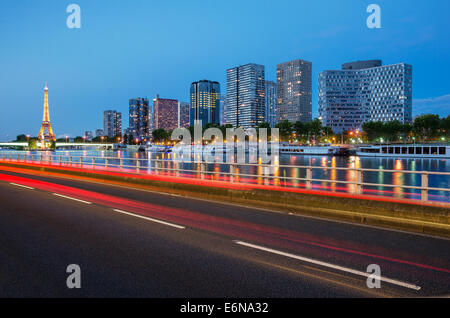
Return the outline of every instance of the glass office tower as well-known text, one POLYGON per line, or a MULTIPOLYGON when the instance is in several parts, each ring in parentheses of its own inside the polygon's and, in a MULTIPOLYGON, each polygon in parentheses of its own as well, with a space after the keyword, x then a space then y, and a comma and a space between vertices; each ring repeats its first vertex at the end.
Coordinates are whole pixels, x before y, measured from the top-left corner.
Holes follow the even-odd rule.
POLYGON ((149 102, 147 98, 134 98, 129 100, 129 129, 134 138, 141 140, 146 139, 149 135, 149 102))
POLYGON ((271 81, 266 81, 265 84, 265 112, 266 116, 265 121, 270 124, 271 128, 275 126, 277 122, 277 116, 276 112, 277 108, 277 86, 275 82, 271 81))
POLYGON ((190 125, 193 126, 196 121, 201 120, 204 127, 207 123, 220 125, 220 86, 219 82, 204 80, 196 82, 192 82, 190 90, 190 125))
POLYGON ((293 61, 282 63, 277 65, 277 116, 278 122, 287 120, 293 123, 299 121, 306 123, 312 121, 312 63, 304 60, 297 59, 293 61))
POLYGON ((226 101, 227 105, 226 122, 236 127, 250 128, 257 126, 265 121, 265 69, 263 65, 253 64, 249 64, 233 68, 227 70, 227 97, 226 101))
POLYGON ((373 121, 388 122, 397 120, 403 123, 412 123, 412 66, 404 63, 383 66, 380 60, 349 62, 342 66, 342 70, 324 71, 319 74, 319 93, 318 106, 319 114, 324 126, 329 126, 337 133, 353 130, 361 129, 363 123, 373 121))
POLYGON ((107 110, 105 111, 104 112, 104 132, 105 136, 111 138, 122 135, 122 114, 119 112, 112 110, 107 110))

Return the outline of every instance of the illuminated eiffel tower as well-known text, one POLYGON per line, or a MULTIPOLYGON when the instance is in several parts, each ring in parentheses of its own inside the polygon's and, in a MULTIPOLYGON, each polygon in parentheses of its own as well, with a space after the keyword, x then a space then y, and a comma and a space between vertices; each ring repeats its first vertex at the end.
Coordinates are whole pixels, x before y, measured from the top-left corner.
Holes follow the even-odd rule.
POLYGON ((42 148, 45 148, 45 142, 51 141, 55 141, 56 139, 51 126, 49 113, 48 96, 48 89, 47 84, 45 84, 44 93, 44 108, 43 119, 41 129, 39 134, 39 138, 41 142, 42 148), (47 134, 46 132, 47 129, 47 134))

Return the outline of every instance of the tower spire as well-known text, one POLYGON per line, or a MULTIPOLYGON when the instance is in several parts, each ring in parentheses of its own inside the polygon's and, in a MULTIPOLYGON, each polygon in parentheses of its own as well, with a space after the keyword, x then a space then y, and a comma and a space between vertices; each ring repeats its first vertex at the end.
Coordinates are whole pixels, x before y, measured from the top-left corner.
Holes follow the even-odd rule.
POLYGON ((45 148, 45 141, 53 141, 55 140, 55 136, 52 129, 50 121, 49 111, 48 98, 48 91, 47 82, 45 82, 44 93, 44 104, 43 119, 40 132, 39 134, 39 138, 41 142, 42 148, 45 148))

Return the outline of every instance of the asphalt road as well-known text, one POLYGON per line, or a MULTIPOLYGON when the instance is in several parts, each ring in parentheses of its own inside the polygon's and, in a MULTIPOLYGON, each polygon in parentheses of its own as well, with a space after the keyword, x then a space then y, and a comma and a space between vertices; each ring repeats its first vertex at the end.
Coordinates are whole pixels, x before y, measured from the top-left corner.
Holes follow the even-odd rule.
POLYGON ((370 227, 296 216, 268 211, 186 198, 115 186, 0 171, 0 297, 331 297, 442 296, 450 294, 450 240, 370 227), (381 289, 369 289, 366 284, 366 271, 369 264, 381 266, 381 289), (81 269, 81 289, 68 289, 66 284, 68 264, 78 264, 81 269))

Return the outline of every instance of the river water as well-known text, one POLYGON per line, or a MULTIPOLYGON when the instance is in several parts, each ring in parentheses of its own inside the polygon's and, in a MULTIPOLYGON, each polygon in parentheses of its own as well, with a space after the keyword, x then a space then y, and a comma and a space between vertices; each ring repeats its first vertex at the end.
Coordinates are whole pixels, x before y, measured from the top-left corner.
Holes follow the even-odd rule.
MULTIPOLYGON (((280 155, 273 168, 269 170, 269 175, 276 177, 271 179, 270 183, 276 185, 302 188, 306 186, 304 181, 291 178, 306 178, 306 169, 293 167, 281 167, 277 165, 302 166, 309 166, 325 168, 377 169, 394 170, 400 172, 365 172, 363 176, 363 182, 377 184, 377 186, 366 186, 363 194, 391 196, 401 198, 420 199, 420 190, 414 189, 404 189, 396 187, 378 186, 379 184, 399 186, 403 185, 412 186, 421 186, 421 175, 401 172, 406 171, 450 172, 450 159, 419 159, 385 158, 357 157, 358 156, 342 157, 291 155, 280 155)), ((109 160, 110 165, 119 164, 119 158, 123 160, 125 166, 135 166, 133 159, 159 159, 164 160, 162 166, 168 168, 180 168, 188 170, 200 170, 200 165, 193 163, 185 162, 176 166, 173 160, 174 155, 170 153, 145 153, 121 151, 104 151, 76 150, 66 151, 60 150, 49 153, 53 156, 62 156, 83 157, 84 164, 92 163, 90 157, 102 157, 117 158, 117 160, 109 160)), ((329 182, 313 182, 313 189, 339 192, 356 193, 356 184, 341 184, 332 181, 348 181, 355 182, 357 178, 357 172, 352 170, 313 169, 313 179, 330 180, 329 182)), ((262 167, 250 166, 238 166, 234 173, 262 176, 254 178, 243 176, 241 181, 262 184, 268 184, 262 167)), ((450 176, 429 175, 429 186, 435 188, 450 188, 450 176)), ((442 191, 430 191, 430 201, 450 202, 450 192, 442 191)), ((229 165, 207 164, 205 170, 225 173, 229 172, 229 165)), ((141 163, 141 172, 154 173, 154 162, 145 161, 141 163)), ((40 156, 41 152, 27 152, 23 151, 17 152, 9 150, 0 150, 0 157, 3 153, 16 155, 16 153, 25 154, 31 159, 31 155, 40 156)), ((96 164, 103 164, 104 160, 96 159, 96 164)), ((216 179, 221 178, 219 174, 212 177, 216 179)))

